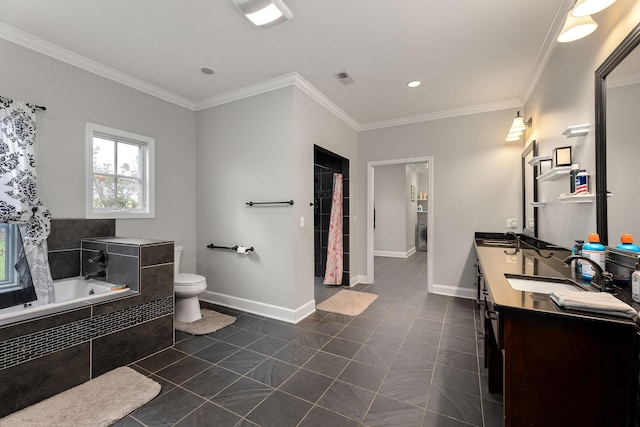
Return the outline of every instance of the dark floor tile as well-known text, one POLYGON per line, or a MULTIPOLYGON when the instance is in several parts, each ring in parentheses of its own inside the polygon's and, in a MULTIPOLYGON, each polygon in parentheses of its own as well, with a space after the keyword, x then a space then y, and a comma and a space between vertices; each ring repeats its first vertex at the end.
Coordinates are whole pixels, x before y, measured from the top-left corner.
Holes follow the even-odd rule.
POLYGON ((153 374, 148 377, 157 382, 161 385, 161 390, 159 394, 159 396, 165 394, 177 386, 173 383, 165 379, 154 374, 153 374))
POLYGON ((411 330, 422 332, 430 331, 431 332, 441 333, 443 328, 443 322, 441 321, 430 320, 428 319, 416 318, 411 326, 411 330))
POLYGON ((309 329, 309 330, 327 335, 334 336, 342 330, 345 326, 341 324, 331 323, 333 322, 327 322, 323 320, 319 322, 314 326, 309 329))
POLYGON ((387 372, 387 370, 373 366, 353 361, 352 360, 343 371, 338 378, 339 380, 365 388, 372 391, 377 391, 381 383, 387 372))
POLYGON ((181 388, 175 388, 162 396, 156 398, 133 413, 132 416, 145 425, 150 426, 171 425, 178 421, 195 409, 207 401, 181 388))
POLYGON ((435 366, 435 361, 430 360, 427 358, 419 356, 414 356, 399 354, 395 358, 390 370, 414 369, 423 370, 433 370, 435 366))
POLYGON ((315 406, 305 417, 299 425, 299 427, 357 427, 361 424, 353 420, 318 406, 315 406))
POLYGON ((390 324, 384 321, 376 328, 375 333, 378 334, 383 334, 395 337, 403 338, 406 334, 409 329, 410 325, 408 322, 404 324, 400 325, 396 324, 390 324))
POLYGON ((124 418, 111 425, 113 427, 144 427, 144 425, 135 420, 132 416, 128 416, 124 418))
POLYGON ((480 375, 480 379, 481 395, 484 400, 491 400, 495 402, 502 403, 503 401, 503 396, 499 394, 489 392, 488 383, 488 377, 485 375, 480 375))
POLYGON ((430 389, 430 383, 433 370, 401 369, 399 370, 393 370, 389 372, 380 388, 379 393, 397 400, 416 406, 424 408, 426 405, 430 389))
POLYGON ((351 327, 355 327, 371 331, 375 330, 382 322, 382 319, 378 318, 355 317, 349 325, 351 327))
POLYGON ((321 351, 317 353, 303 365, 304 368, 333 378, 336 378, 349 363, 349 359, 344 358, 333 354, 321 351))
POLYGON ((267 335, 287 340, 292 340, 302 333, 306 331, 305 329, 295 327, 289 324, 281 324, 273 330, 266 334, 267 335))
POLYGON ((281 350, 274 354, 273 357, 286 362, 299 366, 301 366, 315 354, 317 350, 308 347, 293 343, 290 343, 281 350))
POLYGON ((136 362, 135 364, 150 372, 154 372, 159 370, 188 356, 186 354, 177 350, 170 348, 136 362))
POLYGON ((318 400, 331 384, 333 379, 323 375, 303 369, 300 369, 287 380, 279 389, 303 399, 314 403, 318 400))
POLYGON ((345 339, 356 342, 363 343, 367 341, 372 332, 370 330, 362 329, 351 326, 346 326, 343 330, 338 333, 337 337, 340 338, 345 339))
POLYGON ((262 427, 296 427, 298 424, 311 408, 312 404, 279 391, 275 391, 248 415, 247 419, 254 422, 262 427))
POLYGON ((213 344, 218 341, 213 339, 206 336, 191 336, 191 337, 176 343, 174 347, 178 350, 188 354, 192 354, 205 348, 213 344))
POLYGON ((475 426, 482 426, 482 416, 480 398, 469 394, 455 391, 448 389, 439 389, 432 387, 430 391, 427 407, 431 411, 457 419, 466 422, 475 426))
POLYGON ((353 319, 355 317, 351 316, 343 315, 336 313, 329 313, 323 320, 323 321, 327 321, 338 324, 345 325, 349 324, 353 319))
POLYGON ((445 311, 434 311, 427 308, 421 307, 416 313, 415 317, 418 318, 436 321, 443 321, 445 318, 445 311))
POLYGON ((423 427, 469 427, 469 424, 453 418, 427 410, 424 419, 423 423, 423 427))
POLYGON ((472 372, 478 372, 478 359, 477 355, 460 352, 454 350, 440 349, 436 363, 472 372))
POLYGON ((270 386, 276 388, 285 382, 298 368, 297 366, 275 359, 269 358, 259 365, 246 375, 247 376, 255 380, 270 386))
POLYGON ((340 381, 335 381, 330 387, 322 398, 318 401, 318 405, 339 413, 355 420, 361 421, 375 396, 374 392, 340 381))
POLYGON ((441 339, 442 336, 440 332, 432 331, 428 331, 416 329, 411 328, 407 334, 404 340, 419 342, 437 346, 440 345, 441 339))
POLYGON ((232 413, 214 404, 207 402, 192 412, 178 423, 174 425, 177 427, 208 427, 214 425, 217 427, 233 427, 242 419, 237 415, 232 413))
POLYGON ((375 331, 364 344, 392 352, 397 352, 401 345, 403 341, 403 336, 395 336, 382 333, 375 331))
POLYGON ((392 364, 396 356, 396 352, 390 351, 370 345, 364 344, 353 359, 359 362, 380 368, 388 369, 392 364))
POLYGON ((182 384, 183 387, 204 398, 209 399, 235 381, 240 378, 240 375, 215 365, 210 368, 182 384))
POLYGON ((404 426, 408 427, 412 426, 417 427, 421 427, 425 410, 389 398, 384 396, 378 395, 373 402, 364 420, 364 424, 371 427, 385 427, 392 426, 397 427, 404 426))
POLYGON ((471 394, 476 396, 480 396, 479 374, 465 371, 439 364, 436 364, 431 386, 439 389, 446 388, 465 393, 471 394))
POLYGON ((247 349, 261 353, 270 356, 274 354, 288 344, 288 341, 273 337, 264 336, 247 347, 247 349))
POLYGON ((311 331, 305 331, 296 337, 292 342, 299 344, 316 349, 320 349, 328 342, 333 338, 330 336, 311 331))
POLYGON ((189 356, 161 370, 156 372, 156 375, 161 377, 176 384, 180 384, 190 378, 202 372, 211 366, 211 363, 189 356))
POLYGON ((241 378, 232 384, 212 398, 211 401, 225 408, 242 416, 244 416, 252 410, 274 391, 274 389, 261 383, 252 380, 248 378, 241 378))
POLYGON ((456 336, 472 340, 475 340, 476 334, 474 323, 472 322, 468 325, 462 326, 449 324, 449 322, 445 322, 443 330, 443 334, 448 335, 456 336))
POLYGON ((208 334, 205 336, 219 340, 221 340, 225 338, 238 332, 240 329, 235 327, 235 326, 230 325, 223 328, 208 334))
POLYGON ((217 342, 198 352, 194 353, 194 356, 208 361, 214 363, 216 363, 235 353, 241 348, 224 342, 217 342))
POLYGON ((484 427, 502 427, 504 424, 504 413, 502 404, 494 401, 482 399, 484 419, 484 427))
POLYGON ((248 350, 244 349, 237 352, 218 363, 219 366, 241 374, 245 374, 256 367, 268 358, 266 357, 268 356, 248 350))
POLYGON ((245 329, 250 325, 256 323, 262 319, 249 315, 244 315, 238 316, 236 320, 233 324, 234 327, 239 328, 245 329))
POLYGON ((456 336, 446 335, 442 335, 442 338, 440 342, 440 347, 446 349, 454 350, 467 353, 473 354, 477 353, 476 345, 476 341, 473 339, 468 339, 456 336))
POLYGON ((263 337, 263 335, 259 334, 246 330, 239 330, 239 331, 223 339, 223 341, 240 347, 244 347, 249 345, 263 337))
POLYGON ((326 344, 322 349, 323 351, 338 355, 344 357, 348 358, 352 358, 359 350, 362 344, 357 343, 350 341, 345 340, 338 338, 334 338, 326 344))
POLYGON ((420 357, 431 361, 435 361, 438 355, 438 347, 429 344, 416 342, 412 341, 405 341, 398 351, 400 355, 401 354, 417 357, 420 357))
POLYGON ((175 342, 177 343, 183 340, 189 338, 194 336, 183 331, 175 330, 175 342))

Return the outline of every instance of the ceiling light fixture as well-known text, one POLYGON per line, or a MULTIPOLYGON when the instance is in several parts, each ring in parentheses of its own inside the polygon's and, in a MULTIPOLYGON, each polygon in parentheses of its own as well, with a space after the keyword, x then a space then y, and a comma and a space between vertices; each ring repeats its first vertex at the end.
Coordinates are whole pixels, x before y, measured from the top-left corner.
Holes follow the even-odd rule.
POLYGON ((532 128, 532 118, 529 118, 526 122, 520 114, 520 111, 518 111, 514 119, 506 137, 505 140, 509 142, 516 141, 520 139, 523 133, 526 128, 532 128))
POLYGON ((595 14, 605 9, 613 4, 617 0, 578 0, 575 5, 571 11, 572 16, 577 17, 582 17, 595 14))
POLYGON ((215 71, 212 68, 204 66, 205 67, 201 67, 201 72, 205 74, 210 75, 214 74, 215 71))
POLYGON ((564 25, 557 39, 557 41, 562 43, 571 42, 585 37, 593 32, 597 29, 598 25, 592 18, 590 15, 577 18, 572 15, 571 11, 569 11, 564 25))
POLYGON ((282 0, 233 0, 234 5, 255 25, 261 28, 267 28, 289 20, 293 18, 293 14, 284 3, 282 0))
POLYGON ((415 88, 421 85, 421 81, 417 80, 412 80, 407 83, 407 86, 410 88, 415 88))

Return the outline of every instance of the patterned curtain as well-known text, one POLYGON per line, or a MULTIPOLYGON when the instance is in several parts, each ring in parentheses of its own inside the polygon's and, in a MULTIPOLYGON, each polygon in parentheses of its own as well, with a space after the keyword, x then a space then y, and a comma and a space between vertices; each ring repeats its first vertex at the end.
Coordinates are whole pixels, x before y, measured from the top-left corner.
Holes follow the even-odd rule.
POLYGON ((34 148, 36 125, 35 107, 0 96, 0 222, 18 224, 22 239, 23 247, 16 266, 19 281, 23 283, 28 280, 29 273, 38 298, 32 305, 43 305, 55 300, 54 289, 47 256, 47 240, 50 230, 50 214, 36 194, 36 178, 34 148))
POLYGON ((323 284, 328 285, 341 285, 343 272, 343 179, 342 174, 334 173, 333 180, 333 193, 329 232, 328 241, 326 269, 323 284))

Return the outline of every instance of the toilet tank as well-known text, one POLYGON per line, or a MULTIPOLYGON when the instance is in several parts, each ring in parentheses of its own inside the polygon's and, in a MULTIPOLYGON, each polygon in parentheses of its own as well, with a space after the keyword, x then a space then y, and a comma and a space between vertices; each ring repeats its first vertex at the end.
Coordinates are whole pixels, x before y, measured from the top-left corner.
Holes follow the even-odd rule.
POLYGON ((180 270, 180 265, 181 255, 183 250, 183 246, 175 246, 174 249, 174 282, 180 270))

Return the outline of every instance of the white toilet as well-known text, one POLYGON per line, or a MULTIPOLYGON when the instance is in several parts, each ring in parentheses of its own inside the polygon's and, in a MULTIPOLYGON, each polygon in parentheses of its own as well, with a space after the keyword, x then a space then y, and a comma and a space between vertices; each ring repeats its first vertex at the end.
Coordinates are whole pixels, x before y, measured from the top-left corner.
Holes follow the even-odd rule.
POLYGON ((175 246, 174 253, 174 281, 175 303, 175 320, 184 323, 190 323, 202 318, 198 295, 207 289, 206 278, 200 275, 188 273, 179 273, 180 269, 180 262, 183 246, 175 246))

